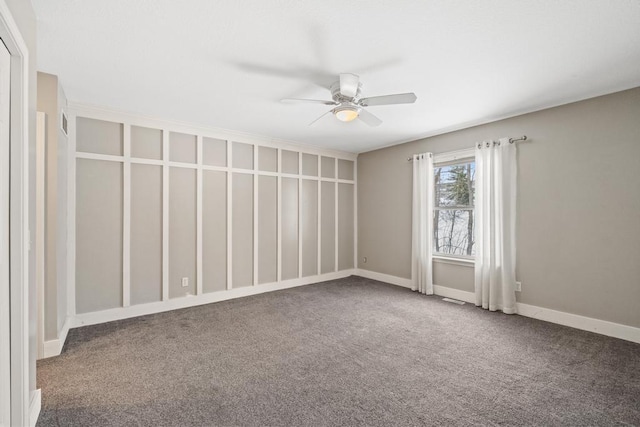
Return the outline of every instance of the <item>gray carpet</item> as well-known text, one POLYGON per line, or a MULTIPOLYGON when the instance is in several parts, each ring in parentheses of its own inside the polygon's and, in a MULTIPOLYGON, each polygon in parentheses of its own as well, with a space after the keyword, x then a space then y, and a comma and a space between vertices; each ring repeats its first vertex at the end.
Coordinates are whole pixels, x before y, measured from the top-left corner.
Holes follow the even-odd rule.
POLYGON ((38 426, 206 426, 229 425, 267 426, 348 425, 640 425, 640 345, 531 319, 484 311, 469 305, 459 306, 383 283, 357 277, 350 278, 182 310, 70 330, 62 356, 38 362, 38 387, 42 387, 43 403, 38 426))

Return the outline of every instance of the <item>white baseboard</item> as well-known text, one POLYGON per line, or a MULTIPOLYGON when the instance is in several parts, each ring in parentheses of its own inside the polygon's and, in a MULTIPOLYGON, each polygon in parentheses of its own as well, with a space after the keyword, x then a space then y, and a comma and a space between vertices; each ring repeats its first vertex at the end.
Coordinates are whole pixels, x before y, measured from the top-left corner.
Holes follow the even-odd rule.
MULTIPOLYGON (((367 278, 380 281, 410 289, 413 289, 412 280, 382 273, 361 269, 356 269, 354 274, 367 278)), ((440 296, 446 297, 471 303, 475 302, 474 294, 470 292, 455 289, 436 285, 434 285, 434 294, 440 296)))
POLYGON ((31 396, 29 410, 29 426, 34 427, 36 424, 40 413, 41 407, 41 389, 37 389, 31 393, 31 396))
MULTIPOLYGON (((633 342, 640 343, 640 328, 630 326, 555 310, 517 302, 516 307, 519 315, 575 328, 633 342)), ((407 288, 411 288, 411 280, 376 272, 360 269, 356 269, 354 274, 368 278, 407 288)), ((439 296, 455 299, 473 304, 475 303, 475 293, 442 286, 434 285, 434 293, 439 296)))
POLYGON ((372 271, 359 268, 355 270, 354 274, 363 277, 388 283, 407 288, 412 289, 412 280, 382 273, 372 271))
POLYGON ((71 322, 71 328, 97 324, 168 311, 196 306, 275 291, 343 278, 355 274, 355 269, 353 269, 319 275, 245 287, 193 296, 172 299, 164 301, 135 305, 76 315, 71 322))
POLYGON ((465 291, 453 288, 446 287, 444 286, 434 285, 434 295, 440 296, 466 302, 471 304, 475 304, 475 294, 472 292, 465 291))
POLYGON ((61 330, 59 331, 57 339, 49 340, 44 342, 43 353, 43 358, 47 358, 56 356, 60 355, 64 346, 68 332, 71 326, 72 321, 68 316, 65 321, 61 330))
POLYGON ((633 342, 640 343, 640 328, 630 326, 583 316, 540 307, 521 303, 517 303, 517 313, 524 316, 571 327, 600 334, 633 342))

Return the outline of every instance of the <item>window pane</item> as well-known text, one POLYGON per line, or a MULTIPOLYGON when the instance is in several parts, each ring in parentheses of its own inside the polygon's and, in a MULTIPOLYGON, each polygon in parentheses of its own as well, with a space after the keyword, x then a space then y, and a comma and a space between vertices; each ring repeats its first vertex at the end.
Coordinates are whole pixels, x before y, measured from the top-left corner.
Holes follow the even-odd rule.
POLYGON ((469 162, 467 163, 437 167, 434 168, 435 176, 435 205, 443 207, 462 207, 473 206, 475 175, 475 162, 469 162))
POLYGON ((470 256, 475 255, 474 240, 474 216, 472 210, 443 209, 434 211, 434 252, 437 253, 455 255, 465 255, 470 256))

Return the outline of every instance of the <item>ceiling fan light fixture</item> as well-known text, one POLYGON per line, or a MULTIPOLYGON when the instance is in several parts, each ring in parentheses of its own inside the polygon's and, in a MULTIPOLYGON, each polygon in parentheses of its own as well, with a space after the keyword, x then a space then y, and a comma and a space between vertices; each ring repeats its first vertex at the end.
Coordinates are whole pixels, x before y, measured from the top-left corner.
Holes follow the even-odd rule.
POLYGON ((335 115, 337 119, 343 122, 350 122, 356 119, 359 115, 359 109, 351 106, 347 106, 334 111, 334 115, 335 115))
POLYGON ((374 127, 379 126, 382 122, 379 118, 367 110, 367 107, 372 106, 400 104, 410 104, 415 102, 417 98, 414 93, 403 93, 369 97, 365 98, 361 97, 361 90, 362 86, 357 75, 348 73, 342 73, 339 80, 335 82, 330 86, 332 101, 324 100, 291 98, 281 100, 284 102, 310 103, 328 105, 334 106, 331 110, 327 111, 308 125, 311 126, 327 115, 333 114, 339 120, 343 122, 351 122, 359 118, 364 124, 374 127))

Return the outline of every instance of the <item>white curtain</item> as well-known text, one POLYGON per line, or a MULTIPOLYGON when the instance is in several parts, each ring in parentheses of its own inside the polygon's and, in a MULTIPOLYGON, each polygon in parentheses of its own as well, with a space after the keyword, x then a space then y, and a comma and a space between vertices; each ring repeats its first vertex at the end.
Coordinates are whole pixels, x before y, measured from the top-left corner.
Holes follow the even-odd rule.
POLYGON ((432 246, 433 233, 433 216, 434 194, 433 182, 434 178, 433 161, 431 152, 413 155, 413 188, 412 211, 412 268, 413 290, 428 295, 433 294, 432 246))
POLYGON ((498 144, 486 141, 476 146, 476 191, 475 202, 476 222, 475 237, 476 241, 475 282, 476 305, 492 311, 501 310, 505 313, 512 314, 516 312, 515 288, 515 270, 516 252, 515 237, 516 215, 516 181, 517 177, 516 154, 516 145, 509 142, 509 138, 501 138, 498 144))

